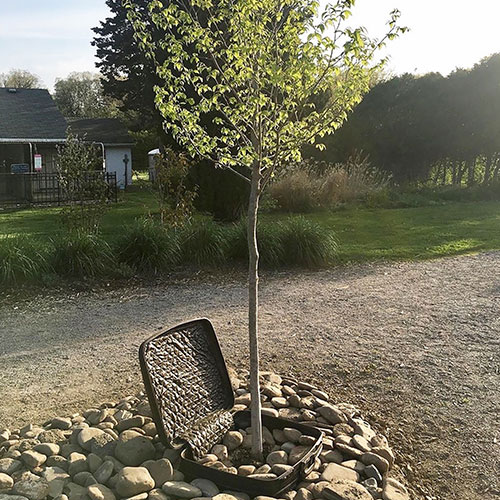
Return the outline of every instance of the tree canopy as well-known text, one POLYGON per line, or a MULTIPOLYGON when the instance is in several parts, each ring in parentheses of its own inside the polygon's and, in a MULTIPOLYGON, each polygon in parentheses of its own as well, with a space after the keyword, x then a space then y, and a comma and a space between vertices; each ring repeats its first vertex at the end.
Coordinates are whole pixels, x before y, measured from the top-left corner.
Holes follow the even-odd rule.
POLYGON ((57 79, 55 85, 54 100, 65 117, 91 118, 108 117, 113 115, 116 111, 116 107, 110 98, 105 96, 102 85, 101 75, 89 72, 74 72, 65 78, 57 79))
POLYGON ((44 86, 41 80, 38 76, 34 74, 29 71, 20 69, 13 69, 8 72, 4 74, 0 74, 0 87, 23 88, 28 89, 43 88, 44 86))
POLYGON ((355 151, 362 150, 368 154, 375 165, 391 172, 397 181, 404 182, 429 179, 442 183, 466 183, 487 182, 498 176, 498 159, 500 148, 500 53, 484 59, 469 70, 458 69, 446 77, 436 73, 419 76, 407 74, 379 83, 363 99, 340 130, 326 140, 327 148, 323 153, 312 152, 314 156, 333 162, 344 161, 355 151))

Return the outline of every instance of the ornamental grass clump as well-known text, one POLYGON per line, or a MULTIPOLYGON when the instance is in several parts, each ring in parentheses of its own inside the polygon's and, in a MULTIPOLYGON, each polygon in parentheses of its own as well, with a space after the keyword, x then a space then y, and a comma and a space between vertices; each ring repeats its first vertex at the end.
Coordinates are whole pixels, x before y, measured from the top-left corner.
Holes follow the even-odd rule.
POLYGON ((151 274, 157 274, 171 270, 180 263, 181 255, 178 234, 174 231, 168 229, 160 223, 148 218, 135 221, 135 223, 125 228, 122 235, 115 244, 115 250, 119 261, 140 273, 151 274))
POLYGON ((97 235, 80 232, 72 232, 67 235, 52 241, 51 265, 55 273, 59 275, 74 278, 93 278, 109 276, 114 274, 115 266, 115 261, 112 249, 108 243, 97 235))
POLYGON ((287 265, 312 268, 324 267, 334 262, 338 251, 338 244, 334 234, 330 231, 323 228, 318 224, 303 217, 291 217, 287 220, 280 223, 281 227, 281 238, 283 247, 285 250, 285 261, 287 265))
POLYGON ((37 279, 49 269, 47 246, 36 240, 23 236, 16 236, 0 239, 0 283, 4 286, 37 279))
POLYGON ((207 220, 202 222, 195 222, 185 225, 179 232, 180 245, 182 253, 182 260, 188 264, 193 264, 199 267, 209 266, 215 266, 221 264, 225 259, 228 246, 228 241, 227 232, 224 227, 211 220, 207 220))

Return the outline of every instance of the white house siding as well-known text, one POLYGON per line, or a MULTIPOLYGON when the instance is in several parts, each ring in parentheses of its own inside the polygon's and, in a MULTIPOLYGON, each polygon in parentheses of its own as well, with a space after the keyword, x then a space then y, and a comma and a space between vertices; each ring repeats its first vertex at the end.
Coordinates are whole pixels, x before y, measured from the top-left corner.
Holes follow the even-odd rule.
POLYGON ((107 172, 116 172, 118 186, 123 189, 127 185, 131 185, 132 181, 132 154, 131 147, 121 146, 105 146, 105 163, 107 172), (127 167, 128 181, 129 182, 125 183, 125 167, 124 158, 126 154, 129 160, 127 167))

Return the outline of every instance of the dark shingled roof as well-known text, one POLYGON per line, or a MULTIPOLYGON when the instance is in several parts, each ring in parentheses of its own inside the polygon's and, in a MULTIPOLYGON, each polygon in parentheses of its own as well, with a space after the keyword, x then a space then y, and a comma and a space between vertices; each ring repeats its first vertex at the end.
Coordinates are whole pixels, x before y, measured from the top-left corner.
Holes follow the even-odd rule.
POLYGON ((112 118, 96 118, 92 119, 68 119, 71 132, 80 138, 87 141, 102 143, 106 145, 133 144, 134 142, 127 129, 120 120, 112 118))
POLYGON ((66 138, 67 123, 47 90, 39 89, 14 89, 0 88, 0 139, 10 139, 15 140, 32 139, 57 141, 66 138))

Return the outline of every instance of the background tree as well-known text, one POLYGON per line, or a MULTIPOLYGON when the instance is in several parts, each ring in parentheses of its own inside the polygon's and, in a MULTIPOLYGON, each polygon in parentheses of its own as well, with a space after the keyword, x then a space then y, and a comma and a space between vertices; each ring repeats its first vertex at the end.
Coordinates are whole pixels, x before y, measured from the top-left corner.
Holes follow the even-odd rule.
MULTIPOLYGON (((165 3, 151 0, 147 12, 140 11, 132 0, 127 0, 129 14, 142 47, 155 63, 162 83, 155 88, 157 105, 171 134, 193 157, 204 158, 229 171, 250 184, 247 237, 249 250, 249 321, 252 428, 252 451, 255 457, 262 456, 262 435, 259 380, 258 326, 258 268, 259 258, 256 230, 260 196, 277 169, 301 157, 301 148, 339 127, 348 113, 368 89, 373 69, 367 69, 375 53, 382 43, 368 38, 364 30, 344 28, 343 21, 349 16, 353 0, 342 0, 328 6, 319 17, 318 3, 312 0, 220 0, 214 3, 205 1, 185 2, 181 0, 165 3), (150 30, 151 22, 165 32, 165 37, 158 41, 150 30), (328 96, 319 108, 316 104, 318 94, 328 96)), ((394 12, 390 22, 390 38, 399 32, 394 12)))
POLYGON ((104 94, 102 83, 101 75, 89 72, 74 72, 65 78, 57 79, 55 86, 54 99, 64 117, 73 118, 97 118, 114 116, 117 110, 116 105, 109 97, 104 94))
POLYGON ((44 86, 42 82, 38 76, 26 70, 18 69, 11 69, 8 73, 0 74, 0 87, 22 88, 26 89, 43 88, 44 86))
MULTIPOLYGON (((167 148, 180 149, 182 153, 183 148, 172 138, 171 134, 163 125, 163 117, 156 107, 154 87, 163 83, 157 74, 155 64, 141 49, 134 37, 134 27, 127 17, 127 10, 121 0, 105 0, 112 14, 93 30, 96 34, 92 43, 96 47, 97 65, 103 76, 102 83, 104 94, 120 104, 121 115, 126 121, 136 140, 135 155, 136 168, 147 168, 147 151, 160 147, 165 154, 167 148)), ((246 183, 226 171, 209 169, 210 160, 198 159, 190 169, 187 181, 193 191, 197 188, 198 195, 194 201, 196 208, 201 211, 212 213, 217 220, 229 221, 237 219, 245 209, 248 196, 248 187, 246 183)), ((150 0, 135 0, 134 4, 138 13, 147 25, 148 32, 156 44, 165 37, 164 29, 147 17, 150 0)), ((161 53, 156 57, 161 63, 161 53)))

